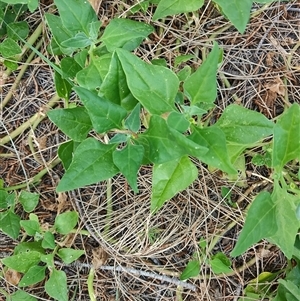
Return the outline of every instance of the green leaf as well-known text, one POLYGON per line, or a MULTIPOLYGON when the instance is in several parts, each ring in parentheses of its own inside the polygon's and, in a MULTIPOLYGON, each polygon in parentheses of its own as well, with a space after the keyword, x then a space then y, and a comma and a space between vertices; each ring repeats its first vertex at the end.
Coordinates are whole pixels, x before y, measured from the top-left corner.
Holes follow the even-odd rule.
POLYGON ((102 143, 93 138, 87 138, 77 147, 75 151, 73 160, 71 164, 58 185, 57 192, 60 192, 75 189, 86 185, 105 180, 112 177, 119 171, 117 167, 113 164, 112 154, 116 147, 117 146, 109 144, 107 145, 102 143))
POLYGON ((78 213, 74 211, 67 211, 56 216, 54 225, 57 232, 64 235, 68 234, 73 230, 76 225, 78 221, 78 213))
POLYGON ((131 131, 137 133, 139 130, 141 126, 140 115, 140 104, 138 103, 134 108, 125 121, 125 126, 131 131))
POLYGON ((161 66, 151 65, 144 62, 136 56, 123 49, 117 49, 116 51, 121 62, 124 71, 126 75, 128 87, 135 98, 152 114, 157 114, 159 115, 163 113, 175 110, 174 103, 179 86, 179 81, 176 75, 171 70, 161 66))
POLYGON ((127 84, 126 77, 121 64, 116 54, 114 53, 111 60, 108 72, 106 75, 100 88, 100 93, 108 100, 119 105, 121 105, 127 110, 133 109, 137 102, 137 101, 133 96, 130 91, 127 84))
POLYGON ((21 253, 4 258, 1 260, 3 264, 10 268, 14 270, 22 273, 26 273, 30 268, 31 267, 36 265, 40 262, 40 258, 41 254, 39 252, 33 251, 29 251, 27 252, 21 253))
POLYGON ((66 48, 73 48, 75 49, 80 48, 84 48, 91 45, 92 43, 92 41, 88 38, 86 34, 82 32, 79 32, 74 36, 62 42, 61 45, 66 48))
POLYGON ((300 224, 296 214, 296 202, 300 202, 298 197, 288 193, 285 189, 280 186, 276 179, 274 182, 274 187, 272 195, 272 199, 275 205, 275 216, 277 225, 275 233, 270 234, 272 235, 265 236, 268 240, 280 247, 281 250, 285 255, 288 259, 291 259, 294 251, 294 244, 295 240, 300 224))
POLYGON ((0 229, 3 229, 1 230, 12 238, 16 240, 19 235, 20 229, 20 217, 11 211, 9 210, 8 212, 4 213, 4 215, 0 220, 0 229))
POLYGON ((38 283, 44 279, 45 278, 45 274, 46 266, 33 266, 29 268, 29 269, 24 275, 20 281, 18 285, 20 287, 24 287, 38 283))
POLYGON ((189 262, 183 271, 180 276, 180 280, 186 280, 192 277, 195 277, 199 275, 200 271, 200 265, 199 261, 195 260, 189 262))
POLYGON ((192 12, 197 10, 203 6, 204 2, 204 0, 188 0, 190 1, 182 0, 161 0, 158 5, 154 15, 153 14, 153 18, 154 22, 155 20, 163 18, 169 15, 173 15, 181 13, 192 12))
POLYGON ((210 126, 212 127, 202 128, 193 127, 193 132, 188 138, 200 145, 207 147, 209 150, 208 152, 203 154, 199 154, 198 159, 209 165, 219 169, 229 174, 236 174, 237 172, 233 165, 231 164, 229 155, 228 155, 226 143, 226 139, 225 135, 221 129, 217 126, 210 126))
POLYGON ((44 236, 42 242, 42 247, 45 249, 54 249, 56 245, 55 240, 53 233, 52 233, 48 231, 47 230, 44 234, 44 236))
POLYGON ((195 155, 201 152, 206 152, 207 149, 199 145, 188 139, 183 135, 177 131, 170 128, 167 124, 165 120, 158 115, 151 116, 149 127, 147 131, 139 135, 137 142, 144 146, 145 154, 145 158, 150 162, 158 164, 163 163, 181 158, 184 155, 195 155))
POLYGON ((245 30, 250 17, 251 8, 252 6, 253 0, 234 1, 222 0, 213 0, 213 2, 217 4, 221 9, 221 11, 232 23, 238 30, 242 34, 245 30))
POLYGON ((71 32, 83 32, 89 35, 89 23, 97 21, 97 16, 95 12, 88 1, 74 0, 54 0, 54 2, 57 7, 63 24, 65 28, 71 32))
POLYGON ((185 117, 184 115, 178 112, 175 111, 170 113, 167 119, 167 123, 169 127, 174 129, 182 133, 186 132, 189 127, 190 123, 189 122, 185 117))
POLYGON ((55 71, 54 76, 55 88, 57 92, 58 96, 64 99, 69 99, 72 86, 68 80, 62 78, 62 77, 59 73, 55 71))
POLYGON ((217 44, 218 43, 214 43, 213 49, 207 58, 197 70, 185 81, 183 85, 185 94, 190 98, 192 104, 200 103, 201 102, 208 103, 212 103, 215 101, 217 94, 217 83, 216 78, 218 67, 220 52, 220 50, 217 44))
POLYGON ((286 290, 288 292, 291 294, 290 301, 295 300, 299 300, 300 292, 300 288, 293 283, 292 281, 288 280, 279 279, 279 282, 286 290))
POLYGON ((77 108, 65 109, 57 109, 46 112, 51 121, 55 124, 69 137, 75 141, 82 141, 86 139, 87 135, 92 128, 92 123, 90 119, 89 115, 87 111, 84 107, 75 107, 77 108))
POLYGON ((237 243, 230 255, 234 257, 239 255, 246 251, 249 247, 263 238, 274 235, 276 232, 278 227, 277 225, 276 216, 275 203, 271 196, 269 192, 262 191, 255 199, 251 205, 247 214, 245 223, 243 228, 238 238, 237 243))
POLYGON ((25 39, 28 35, 29 31, 29 27, 27 23, 28 22, 22 21, 18 22, 15 22, 8 25, 10 26, 7 26, 7 33, 8 37, 14 40, 25 39))
POLYGON ((32 296, 28 293, 22 290, 17 290, 17 291, 10 295, 11 299, 7 299, 7 301, 37 301, 37 299, 36 298, 32 296))
POLYGON ((152 184, 151 209, 152 212, 155 212, 161 208, 166 201, 170 199, 174 196, 179 192, 185 189, 196 179, 198 175, 198 171, 196 167, 190 160, 187 156, 182 157, 182 158, 161 164, 155 164, 153 168, 152 184))
POLYGON ((62 79, 70 78, 75 78, 76 74, 82 69, 80 65, 76 62, 74 58, 68 57, 66 57, 61 60, 61 69, 63 73, 62 79))
POLYGON ((154 31, 153 27, 145 23, 121 18, 113 18, 110 22, 106 28, 100 40, 104 43, 108 51, 111 52, 118 48, 123 48, 129 51, 134 50, 148 35, 154 31))
POLYGON ((86 49, 84 49, 78 52, 74 55, 74 58, 77 63, 77 64, 81 66, 81 68, 85 68, 88 54, 88 50, 86 49))
POLYGON ((183 66, 185 67, 181 69, 181 70, 177 72, 178 79, 182 82, 186 81, 189 76, 190 78, 190 76, 192 72, 192 71, 191 67, 187 65, 188 66, 183 66))
POLYGON ((27 253, 30 251, 35 251, 41 254, 44 254, 45 252, 45 251, 42 247, 40 242, 34 241, 30 241, 32 242, 20 242, 14 249, 14 255, 22 254, 23 253, 27 253))
POLYGON ((273 155, 273 160, 272 164, 278 172, 283 168, 286 163, 294 159, 300 158, 300 104, 295 103, 279 117, 274 127, 274 132, 273 155))
POLYGON ((138 191, 137 182, 137 174, 142 162, 144 153, 144 147, 140 145, 134 145, 129 142, 122 150, 115 150, 113 153, 113 158, 114 164, 118 167, 120 171, 126 178, 129 184, 135 193, 139 192, 138 191))
POLYGON ((39 194, 26 191, 21 191, 20 195, 19 196, 19 201, 22 205, 25 211, 28 212, 28 213, 33 211, 36 207, 39 201, 39 194))
POLYGON ((0 52, 4 58, 7 58, 12 57, 18 54, 21 54, 22 52, 21 48, 19 46, 14 40, 10 38, 6 38, 3 42, 0 43, 0 52))
POLYGON ((62 259, 65 264, 69 264, 73 262, 79 258, 79 257, 85 253, 83 250, 77 250, 70 248, 60 248, 58 252, 58 256, 62 259))
POLYGON ((38 232, 40 231, 40 226, 38 222, 31 220, 23 220, 19 222, 22 228, 23 227, 27 234, 31 236, 33 236, 38 232))
POLYGON ((8 194, 5 190, 1 190, 0 188, 0 209, 7 209, 9 206, 7 201, 8 195, 8 194))
POLYGON ((59 145, 58 152, 58 156, 60 160, 61 160, 65 170, 67 170, 72 162, 73 154, 78 144, 73 142, 75 141, 71 140, 69 141, 68 141, 59 145))
POLYGON ((233 272, 232 271, 231 267, 230 269, 231 263, 231 262, 227 257, 226 255, 220 252, 216 254, 209 260, 209 263, 211 267, 212 271, 216 274, 233 272))
POLYGON ((268 120, 263 114, 250 110, 238 105, 232 104, 225 108, 225 110, 216 124, 225 134, 226 140, 236 145, 240 145, 251 146, 256 143, 265 138, 273 133, 273 129, 274 125, 272 121, 268 120))
POLYGON ((63 301, 68 301, 68 297, 67 278, 65 272, 56 270, 57 269, 53 269, 51 274, 48 280, 45 284, 45 289, 48 295, 56 300, 63 301))
POLYGON ((84 88, 78 87, 74 88, 74 90, 79 96, 84 105, 88 112, 92 123, 95 130, 99 133, 103 133, 111 129, 117 128, 121 128, 122 119, 123 120, 127 114, 126 110, 120 106, 113 103, 99 96, 95 93, 84 88))

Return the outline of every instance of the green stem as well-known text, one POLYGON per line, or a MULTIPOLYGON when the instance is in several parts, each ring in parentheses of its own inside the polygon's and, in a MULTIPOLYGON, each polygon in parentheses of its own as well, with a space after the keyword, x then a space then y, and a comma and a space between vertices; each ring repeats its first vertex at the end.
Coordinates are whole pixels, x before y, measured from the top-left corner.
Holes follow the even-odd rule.
POLYGON ((112 198, 112 181, 113 180, 109 179, 107 181, 107 189, 106 193, 107 199, 107 208, 106 221, 104 229, 104 234, 103 232, 104 237, 109 238, 109 233, 111 220, 113 211, 112 198))
POLYGON ((87 283, 88 287, 88 291, 90 299, 90 301, 96 301, 96 298, 94 290, 93 283, 95 272, 95 271, 94 267, 92 267, 89 272, 87 283))

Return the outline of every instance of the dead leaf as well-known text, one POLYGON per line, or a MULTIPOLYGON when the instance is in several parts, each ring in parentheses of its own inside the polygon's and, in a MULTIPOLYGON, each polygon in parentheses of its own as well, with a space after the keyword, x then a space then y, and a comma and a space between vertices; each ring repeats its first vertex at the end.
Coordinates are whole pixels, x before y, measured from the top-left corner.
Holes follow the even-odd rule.
POLYGON ((92 254, 93 256, 92 263, 95 269, 99 268, 100 267, 105 264, 108 258, 108 254, 106 252, 103 248, 100 247, 96 249, 92 249, 92 254))
POLYGON ((18 272, 14 270, 10 269, 8 269, 5 273, 5 279, 10 283, 13 285, 18 285, 19 282, 22 277, 22 275, 18 272))
POLYGON ((58 193, 57 203, 58 201, 57 212, 58 214, 63 211, 64 211, 69 208, 69 204, 70 205, 67 201, 68 197, 67 197, 66 193, 58 193))
POLYGON ((279 95, 284 96, 286 91, 286 88, 283 82, 280 77, 277 76, 274 81, 273 81, 269 84, 266 85, 266 89, 267 89, 273 92, 278 94, 279 95))
POLYGON ((100 7, 102 2, 102 0, 89 0, 90 3, 94 10, 95 10, 96 14, 100 13, 99 12, 100 7))

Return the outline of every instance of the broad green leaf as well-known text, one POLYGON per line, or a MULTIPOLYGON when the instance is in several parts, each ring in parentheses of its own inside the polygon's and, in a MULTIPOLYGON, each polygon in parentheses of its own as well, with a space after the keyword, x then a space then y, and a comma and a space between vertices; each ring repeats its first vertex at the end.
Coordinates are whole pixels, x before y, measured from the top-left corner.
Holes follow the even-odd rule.
POLYGON ((27 213, 32 212, 36 207, 39 201, 39 194, 26 191, 22 190, 20 194, 18 199, 19 201, 22 205, 24 209, 27 213))
POLYGON ((235 257, 241 254, 247 250, 250 246, 264 238, 271 236, 275 234, 278 228, 276 218, 276 205, 269 192, 263 191, 259 193, 251 205, 247 213, 246 220, 242 230, 238 238, 236 245, 230 254, 231 256, 235 257))
POLYGON ((73 154, 76 148, 73 140, 71 140, 61 144, 60 145, 58 149, 58 156, 60 160, 61 160, 65 170, 67 170, 72 162, 73 154))
POLYGON ((231 264, 231 262, 228 257, 224 254, 220 252, 216 254, 209 260, 209 263, 213 272, 216 274, 232 272, 232 269, 230 268, 231 264))
POLYGON ((54 76, 55 88, 58 95, 60 97, 64 99, 68 100, 70 96, 70 94, 72 87, 71 83, 67 80, 62 78, 62 77, 59 73, 55 71, 54 76))
POLYGON ((182 158, 161 164, 155 164, 153 168, 152 185, 151 207, 151 211, 155 212, 161 208, 166 201, 170 199, 174 196, 179 192, 185 189, 196 179, 198 175, 198 171, 196 167, 190 160, 187 156, 182 157, 182 158))
POLYGON ((8 25, 10 26, 7 26, 7 33, 8 37, 13 39, 14 40, 25 39, 28 35, 29 31, 29 27, 27 22, 25 21, 21 21, 19 22, 15 22, 8 25))
POLYGON ((174 129, 182 133, 186 132, 189 127, 190 124, 183 114, 182 114, 178 112, 174 111, 170 113, 167 119, 167 123, 169 127, 174 129))
POLYGON ((108 51, 111 52, 118 48, 123 48, 129 51, 133 50, 140 45, 140 44, 148 35, 154 31, 153 27, 145 23, 127 19, 119 18, 113 18, 107 26, 100 40, 104 43, 108 51))
POLYGON ((114 164, 118 167, 120 171, 126 178, 133 191, 137 193, 138 192, 137 181, 137 174, 142 162, 144 154, 144 147, 141 145, 134 145, 129 142, 122 150, 115 150, 113 153, 113 158, 114 164))
POLYGON ((46 266, 33 266, 29 268, 29 269, 24 275, 20 281, 18 285, 20 287, 24 287, 38 283, 44 279, 45 278, 45 274, 46 266))
POLYGON ((55 240, 53 233, 52 233, 48 231, 47 230, 44 234, 44 237, 42 241, 42 247, 45 249, 54 249, 56 245, 55 240))
POLYGON ((200 273, 200 265, 199 261, 195 260, 189 262, 183 271, 180 276, 180 280, 186 280, 192 277, 195 277, 199 275, 200 273))
POLYGON ((76 225, 78 221, 78 213, 74 211, 67 211, 56 216, 54 225, 57 232, 61 234, 68 234, 73 230, 76 225))
POLYGON ((243 145, 250 146, 256 143, 265 138, 273 133, 273 129, 274 125, 272 121, 268 120, 263 114, 250 110, 238 105, 232 104, 225 108, 225 110, 216 124, 225 134, 226 140, 236 145, 243 145))
POLYGON ((236 174, 237 172, 233 165, 231 164, 229 155, 228 155, 226 143, 226 138, 224 133, 219 127, 215 126, 205 128, 201 128, 193 127, 193 132, 188 138, 200 145, 207 147, 209 150, 208 152, 203 154, 199 154, 198 159, 209 165, 219 169, 229 174, 236 174))
POLYGON ((31 12, 32 12, 36 9, 37 9, 39 5, 38 0, 1 0, 1 2, 5 2, 6 3, 15 5, 16 4, 26 4, 28 7, 30 11, 31 12))
POLYGON ((74 90, 79 96, 81 100, 88 112, 92 122, 94 129, 99 133, 103 133, 109 130, 116 128, 121 128, 122 119, 123 120, 127 114, 126 110, 120 106, 113 103, 99 96, 95 93, 84 88, 80 87, 75 87, 74 90))
POLYGON ((82 69, 80 65, 76 62, 74 58, 68 57, 66 57, 61 60, 61 68, 63 76, 62 77, 63 79, 70 78, 75 78, 76 74, 82 69))
POLYGON ((56 270, 57 269, 53 269, 50 276, 48 280, 45 284, 45 289, 48 295, 56 300, 61 301, 68 301, 68 297, 67 278, 65 272, 56 270))
POLYGON ((288 162, 294 159, 300 158, 300 104, 295 103, 279 117, 274 127, 273 160, 272 164, 275 169, 280 171, 284 166, 288 162))
POLYGON ((245 0, 241 1, 237 0, 232 1, 224 0, 213 0, 213 2, 217 4, 220 8, 225 17, 227 17, 238 30, 242 34, 245 30, 250 17, 251 8, 252 6, 253 0, 245 0))
POLYGON ((83 250, 77 250, 70 248, 62 248, 58 250, 58 255, 62 260, 65 264, 69 264, 73 262, 79 258, 79 257, 85 253, 83 250))
POLYGON ((81 32, 79 32, 74 36, 62 42, 61 45, 65 48, 72 48, 76 49, 80 48, 84 48, 91 45, 92 43, 92 41, 87 37, 85 33, 81 32))
POLYGON ((22 254, 23 253, 27 253, 31 251, 35 251, 41 254, 44 254, 45 252, 41 245, 41 242, 33 241, 29 242, 20 242, 14 249, 14 255, 22 254))
POLYGON ((48 111, 47 114, 51 121, 55 124, 69 137, 75 141, 79 142, 84 140, 89 132, 92 128, 92 123, 90 119, 89 115, 87 111, 84 107, 75 107, 77 108, 65 109, 57 109, 48 111))
POLYGON ((100 28, 102 24, 102 22, 100 21, 94 21, 96 22, 92 22, 88 25, 89 33, 89 38, 96 43, 97 43, 97 39, 99 34, 100 28))
POLYGON ((117 49, 116 51, 121 62, 124 71, 126 75, 128 87, 135 98, 152 114, 157 114, 159 115, 166 112, 174 111, 175 109, 174 105, 175 99, 179 86, 179 81, 176 75, 171 70, 161 66, 151 65, 143 61, 136 56, 123 49, 117 49))
POLYGON ((50 268, 48 267, 54 268, 54 253, 51 253, 47 254, 41 255, 41 261, 45 263, 46 263, 47 267, 50 268))
POLYGON ((78 52, 74 55, 74 59, 77 63, 77 64, 81 66, 81 68, 85 68, 88 54, 88 50, 86 49, 82 49, 82 50, 78 52))
POLYGON ((149 127, 147 131, 139 135, 137 141, 144 146, 145 154, 145 158, 149 161, 153 163, 159 164, 174 160, 180 158, 184 155, 196 155, 200 152, 206 152, 207 148, 201 146, 188 139, 182 134, 177 131, 170 128, 167 124, 165 120, 158 115, 151 116, 149 127))
POLYGON ((184 82, 183 86, 185 94, 190 98, 192 104, 200 103, 201 102, 208 103, 212 103, 215 101, 217 94, 217 83, 216 78, 220 54, 220 50, 217 44, 218 43, 214 43, 213 49, 206 59, 198 69, 184 82))
POLYGON ((14 40, 10 38, 6 38, 3 42, 0 43, 0 54, 5 58, 13 57, 14 56, 18 54, 21 54, 22 51, 20 47, 14 40))
POLYGON ((0 219, 0 229, 3 229, 1 230, 12 238, 16 240, 19 235, 20 229, 20 217, 16 214, 10 210, 7 212, 3 214, 5 215, 1 218, 0 219))
POLYGON ((116 134, 110 139, 109 143, 112 144, 118 144, 127 142, 130 137, 130 135, 121 133, 118 133, 116 134))
POLYGON ((7 301, 37 301, 38 299, 32 296, 28 293, 22 290, 17 290, 17 291, 10 295, 10 299, 7 299, 7 301))
POLYGON ((116 145, 109 144, 107 145, 100 142, 93 138, 87 138, 77 147, 74 153, 74 157, 72 162, 68 169, 59 183, 57 188, 57 192, 60 192, 75 189, 86 185, 105 180, 112 177, 119 171, 117 167, 113 164, 112 154, 116 147, 116 145))
POLYGON ((59 48, 62 53, 69 55, 71 55, 75 49, 73 48, 68 48, 62 47, 61 43, 66 40, 72 38, 74 32, 72 30, 70 31, 63 26, 61 18, 57 16, 51 14, 45 13, 45 15, 46 21, 50 29, 53 36, 55 42, 59 48))
POLYGON ((189 76, 190 78, 190 76, 192 72, 192 70, 190 66, 186 65, 185 67, 184 65, 184 68, 177 72, 178 79, 182 82, 186 81, 189 76))
POLYGON ((153 20, 164 18, 165 16, 178 14, 181 13, 192 12, 197 10, 203 6, 204 2, 204 0, 188 0, 190 1, 182 0, 161 0, 158 5, 154 15, 153 16, 153 20))
POLYGON ((140 129, 141 125, 140 116, 140 103, 138 103, 134 108, 125 121, 125 126, 131 131, 137 133, 140 129))
POLYGON ((1 260, 3 264, 10 268, 14 270, 22 273, 26 273, 30 268, 31 267, 36 265, 40 262, 40 258, 41 254, 39 252, 33 251, 29 251, 27 252, 21 253, 4 258, 1 260))
POLYGON ((181 64, 181 63, 186 62, 192 59, 194 59, 197 57, 194 55, 189 54, 185 55, 180 55, 176 57, 175 58, 174 63, 174 67, 176 67, 181 64))
POLYGON ((40 226, 38 222, 31 220, 23 220, 19 222, 22 228, 23 227, 27 234, 31 236, 33 236, 38 232, 40 231, 40 226))
POLYGON ((137 102, 137 101, 133 96, 129 89, 127 84, 126 77, 121 64, 115 52, 112 57, 107 75, 106 75, 100 88, 100 94, 104 96, 108 100, 119 105, 121 105, 127 110, 132 110, 137 102))
POLYGON ((1 190, 0 188, 0 209, 7 209, 9 206, 7 201, 8 195, 8 194, 5 190, 1 190))
POLYGON ((77 73, 76 78, 77 81, 80 86, 89 90, 94 90, 100 87, 102 83, 101 71, 99 69, 103 68, 102 67, 102 63, 103 59, 101 58, 96 58, 92 57, 91 60, 90 64, 88 66, 77 73))
POLYGON ((274 181, 274 189, 272 194, 272 198, 275 205, 275 216, 277 225, 276 232, 264 237, 281 248, 280 249, 285 255, 289 259, 291 259, 293 254, 294 248, 294 244, 297 233, 300 226, 300 223, 296 215, 296 202, 300 200, 295 196, 288 193, 285 189, 280 186, 277 180, 274 181))
POLYGON ((54 2, 57 7, 63 24, 65 28, 71 32, 83 32, 89 35, 89 23, 97 21, 97 16, 94 10, 88 1, 76 0, 54 0, 54 2))
POLYGON ((290 295, 289 296, 289 301, 298 300, 299 300, 300 292, 300 287, 295 285, 292 281, 288 280, 279 279, 279 283, 283 286, 290 295))

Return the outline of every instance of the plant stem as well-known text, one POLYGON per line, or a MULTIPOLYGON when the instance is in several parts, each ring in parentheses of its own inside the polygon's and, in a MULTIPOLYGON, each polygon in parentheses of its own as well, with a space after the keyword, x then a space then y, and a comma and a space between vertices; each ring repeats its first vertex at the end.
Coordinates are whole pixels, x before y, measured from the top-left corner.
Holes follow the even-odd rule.
POLYGON ((91 301, 96 301, 95 293, 94 290, 93 283, 95 272, 95 271, 94 267, 91 267, 89 273, 87 283, 88 287, 88 291, 89 295, 91 301))
POLYGON ((107 208, 106 221, 104 229, 104 234, 103 232, 104 237, 109 238, 109 234, 111 219, 113 211, 112 200, 112 182, 111 178, 107 180, 107 189, 106 193, 107 199, 107 208))

